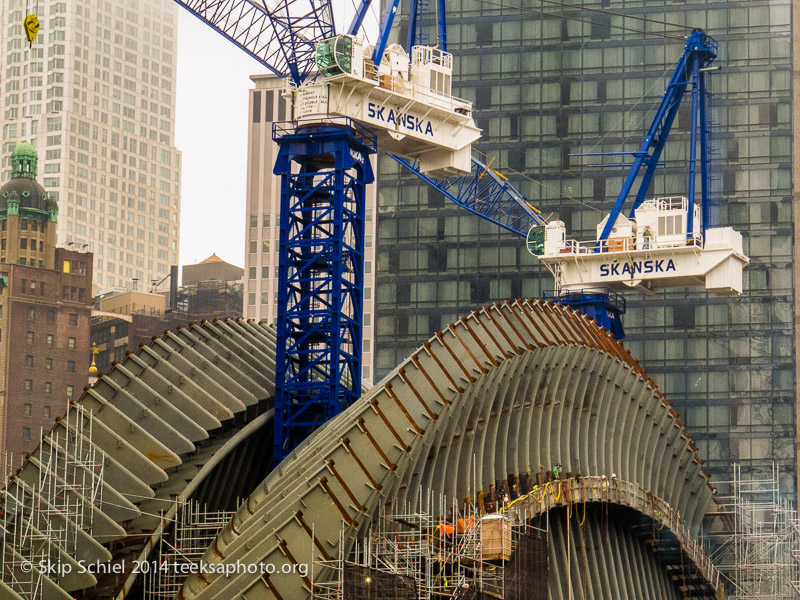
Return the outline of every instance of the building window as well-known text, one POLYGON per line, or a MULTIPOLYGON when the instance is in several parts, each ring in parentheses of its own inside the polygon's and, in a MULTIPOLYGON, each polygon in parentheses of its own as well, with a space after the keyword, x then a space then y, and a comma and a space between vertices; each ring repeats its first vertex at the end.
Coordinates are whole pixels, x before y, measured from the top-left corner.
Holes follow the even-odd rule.
POLYGON ((47 394, 51 394, 52 392, 52 382, 45 382, 45 393, 47 394))
POLYGON ((268 253, 270 249, 270 244, 269 240, 263 240, 262 243, 262 252, 264 253, 268 253))
POLYGON ((52 358, 49 358, 49 357, 45 359, 45 366, 46 370, 52 370, 53 363, 52 358))
POLYGON ((252 293, 248 293, 248 305, 251 306, 255 306, 256 294, 251 292, 252 293))
POLYGON ((33 380, 31 379, 27 379, 25 380, 24 381, 24 390, 27 391, 33 391, 33 380))
POLYGON ((251 214, 250 217, 250 228, 254 228, 258 226, 258 215, 256 214, 251 214))
POLYGON ((34 366, 34 357, 31 355, 26 355, 25 358, 25 366, 31 368, 34 366))
POLYGON ((27 238, 20 238, 20 249, 25 250, 27 250, 27 238))
POLYGON ((35 307, 28 307, 28 319, 31 320, 35 320, 35 315, 36 311, 35 307))
POLYGON ((249 243, 249 253, 253 254, 257 253, 257 240, 250 240, 249 243))
POLYGON ((31 429, 27 427, 23 427, 22 430, 22 439, 25 441, 29 441, 31 438, 31 429))
POLYGON ((263 217, 262 222, 262 226, 265 227, 269 227, 270 225, 270 215, 268 214, 264 214, 263 217))
POLYGON ((46 339, 46 344, 49 346, 53 346, 54 344, 54 335, 52 334, 47 334, 46 339))
POLYGON ((44 408, 44 417, 47 418, 51 418, 51 406, 47 405, 45 405, 44 408))
POLYGON ((252 117, 253 123, 258 123, 261 119, 261 95, 260 91, 253 92, 253 110, 252 117))
POLYGON ((256 279, 257 269, 256 267, 249 267, 249 279, 254 280, 252 279, 256 279))
POLYGON ((74 386, 72 385, 66 385, 66 397, 71 399, 74 395, 74 386))
POLYGON ((72 337, 69 337, 68 340, 68 348, 73 349, 77 348, 76 347, 76 338, 72 337))
POLYGON ((261 305, 265 305, 269 303, 269 292, 262 292, 261 295, 261 305))
POLYGON ((54 323, 55 321, 55 309, 48 309, 47 312, 47 322, 50 323, 54 323))
POLYGON ((74 373, 75 371, 75 361, 67 361, 67 372, 70 373, 74 373))
POLYGON ((26 416, 31 416, 32 414, 32 404, 30 403, 24 403, 23 408, 23 415, 26 416))
POLYGON ((34 343, 34 332, 32 331, 27 331, 26 336, 26 341, 29 345, 34 343))
POLYGON ((70 313, 72 314, 69 314, 69 325, 73 326, 77 326, 78 324, 78 315, 74 313, 70 313))

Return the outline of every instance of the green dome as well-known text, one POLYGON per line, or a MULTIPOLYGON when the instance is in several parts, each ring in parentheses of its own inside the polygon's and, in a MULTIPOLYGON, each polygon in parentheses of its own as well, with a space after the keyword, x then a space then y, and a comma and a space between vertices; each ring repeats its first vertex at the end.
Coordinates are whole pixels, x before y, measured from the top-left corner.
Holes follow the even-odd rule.
POLYGON ((38 158, 38 155, 35 149, 29 142, 25 141, 20 141, 15 147, 12 153, 12 158, 17 157, 21 157, 25 156, 38 158))
POLYGON ((12 168, 12 178, 22 177, 35 179, 37 174, 38 155, 34 147, 26 141, 22 141, 17 144, 12 153, 10 161, 12 168))
POLYGON ((17 209, 35 209, 49 213, 53 221, 57 210, 57 203, 49 198, 45 189, 36 180, 38 156, 34 147, 25 140, 17 144, 11 155, 12 174, 11 179, 0 188, 0 210, 8 210, 9 200, 17 209))

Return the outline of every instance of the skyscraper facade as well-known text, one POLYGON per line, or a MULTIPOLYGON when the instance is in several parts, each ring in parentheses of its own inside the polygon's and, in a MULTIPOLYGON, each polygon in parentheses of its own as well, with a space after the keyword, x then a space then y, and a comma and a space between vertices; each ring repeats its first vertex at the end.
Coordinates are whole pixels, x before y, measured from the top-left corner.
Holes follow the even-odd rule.
MULTIPOLYGON (((743 474, 766 479, 774 462, 781 468, 783 489, 795 495, 797 463, 797 356, 793 321, 798 300, 795 272, 795 196, 800 177, 791 159, 799 141, 800 119, 793 119, 793 75, 800 45, 790 0, 718 3, 692 0, 589 0, 576 9, 571 3, 523 1, 513 6, 500 3, 453 0, 448 4, 448 48, 454 55, 453 93, 472 101, 483 138, 476 148, 545 214, 564 220, 570 239, 596 240, 596 225, 611 208, 626 174, 624 167, 589 168, 601 160, 574 154, 638 150, 688 35, 697 26, 719 41, 718 71, 712 75, 713 218, 740 231, 751 263, 745 274, 743 296, 719 299, 699 288, 666 290, 649 297, 627 293, 626 345, 658 383, 688 426, 714 479, 730 479, 733 462, 742 465, 743 474)), ((475 306, 510 297, 539 296, 553 285, 551 276, 526 252, 523 240, 448 203, 439 193, 403 173, 385 156, 380 166, 376 324, 376 368, 378 378, 438 329, 475 306)), ((687 194, 689 111, 681 108, 649 197, 687 194)))
MULTIPOLYGON (((254 87, 250 92, 250 116, 248 129, 247 202, 247 212, 244 287, 244 317, 273 322, 277 316, 277 296, 279 249, 279 232, 280 178, 272 174, 279 147, 272 139, 272 124, 292 118, 289 104, 280 94, 285 82, 272 75, 253 75, 254 87)), ((374 211, 377 185, 368 186, 366 197, 364 300, 362 375, 365 381, 373 381, 374 300, 373 293, 375 283, 375 224, 374 211)))
MULTIPOLYGON (((18 141, 27 140, 38 150, 43 186, 61 208, 57 234, 59 244, 94 251, 94 284, 99 288, 135 285, 136 279, 144 284, 164 277, 178 260, 180 170, 182 157, 174 145, 177 7, 167 0, 42 0, 33 4, 20 0, 0 2, 0 24, 2 28, 0 114, 3 156, 8 157, 18 141), (33 43, 27 41, 22 23, 28 11, 35 11, 42 27, 33 43)), ((6 157, 2 165, 2 181, 10 178, 10 166, 6 157)))

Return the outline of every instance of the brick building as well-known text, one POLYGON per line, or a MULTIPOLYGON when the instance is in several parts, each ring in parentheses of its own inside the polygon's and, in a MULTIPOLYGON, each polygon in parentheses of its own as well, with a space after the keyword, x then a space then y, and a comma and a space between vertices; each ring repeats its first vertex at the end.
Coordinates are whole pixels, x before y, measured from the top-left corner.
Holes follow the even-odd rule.
POLYGON ((30 144, 23 142, 17 145, 11 157, 12 178, 0 188, 0 451, 10 452, 16 465, 25 454, 37 447, 41 428, 49 429, 56 417, 64 413, 69 400, 78 396, 86 384, 90 353, 89 334, 91 307, 92 253, 55 247, 58 206, 35 180, 38 156, 30 144))

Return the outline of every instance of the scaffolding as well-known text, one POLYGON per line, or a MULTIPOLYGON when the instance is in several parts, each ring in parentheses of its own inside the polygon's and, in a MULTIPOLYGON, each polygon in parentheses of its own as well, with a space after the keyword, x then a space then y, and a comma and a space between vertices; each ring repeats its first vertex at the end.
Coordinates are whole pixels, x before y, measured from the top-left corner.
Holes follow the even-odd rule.
POLYGON ((547 581, 547 531, 531 527, 524 515, 505 513, 483 515, 472 505, 466 504, 462 507, 451 506, 445 511, 445 502, 440 502, 438 513, 441 517, 435 517, 430 499, 426 511, 395 514, 380 514, 366 537, 356 541, 349 556, 345 556, 345 533, 340 534, 338 558, 314 561, 314 568, 326 578, 313 583, 312 598, 323 600, 411 600, 516 598, 517 594, 507 595, 510 589, 519 590, 519 598, 528 597, 525 578, 547 581), (516 553, 537 561, 537 566, 512 560, 516 553), (534 551, 532 544, 542 546, 534 551))
POLYGON ((742 480, 740 465, 734 465, 733 481, 727 482, 732 495, 719 498, 720 510, 713 514, 717 518, 710 534, 706 536, 709 555, 726 581, 727 596, 732 600, 753 600, 767 598, 779 600, 800 598, 800 522, 797 511, 780 493, 779 468, 773 464, 771 478, 759 480, 742 480))
POLYGON ((214 540, 219 532, 233 516, 234 511, 211 511, 197 502, 189 501, 174 512, 177 516, 169 535, 162 535, 159 541, 158 553, 150 568, 143 573, 144 600, 171 600, 176 597, 186 579, 192 570, 186 567, 187 563, 199 564, 205 552, 214 540))
POLYGON ((43 435, 39 451, 27 459, 34 468, 25 472, 36 474, 23 479, 8 458, 4 461, 4 486, 0 492, 2 511, 0 518, 2 545, 0 552, 3 581, 15 592, 28 600, 39 600, 47 597, 45 576, 39 565, 55 566, 56 573, 74 571, 78 545, 79 530, 92 534, 94 507, 102 503, 103 477, 103 456, 92 442, 92 413, 79 405, 73 405, 48 435, 43 435))

